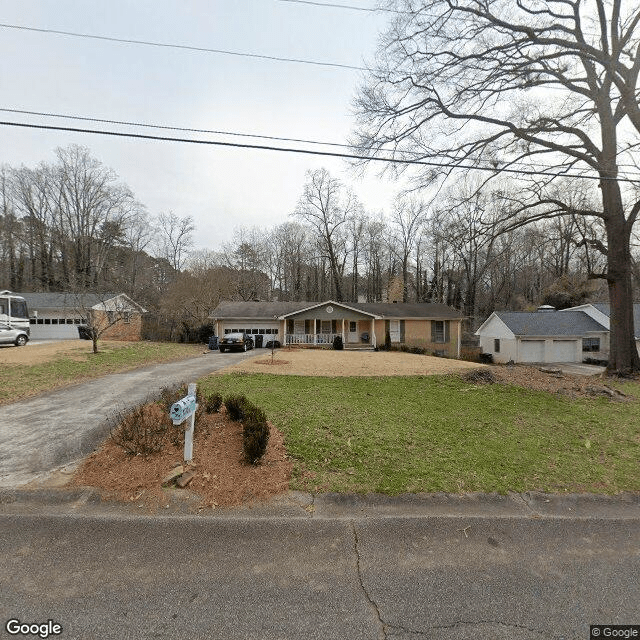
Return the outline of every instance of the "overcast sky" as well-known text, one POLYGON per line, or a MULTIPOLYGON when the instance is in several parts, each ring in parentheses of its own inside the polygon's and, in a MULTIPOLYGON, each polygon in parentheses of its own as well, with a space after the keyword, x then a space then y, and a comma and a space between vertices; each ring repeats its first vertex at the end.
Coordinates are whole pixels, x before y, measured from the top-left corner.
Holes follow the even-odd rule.
MULTIPOLYGON (((0 28, 0 80, 3 90, 0 107, 117 120, 345 143, 353 127, 352 100, 362 75, 359 71, 80 38, 0 28)), ((234 226, 258 226, 269 228, 288 219, 302 191, 306 170, 322 167, 352 186, 369 211, 387 210, 399 186, 378 178, 373 168, 362 181, 341 160, 272 152, 125 139, 65 132, 42 131, 1 126, 0 133, 1 162, 19 166, 54 160, 54 148, 76 142, 88 147, 96 158, 115 170, 152 214, 171 210, 179 216, 193 215, 197 228, 196 247, 214 249, 231 237, 234 226)), ((378 36, 389 18, 385 14, 315 6, 278 0, 115 0, 96 2, 85 0, 23 0, 1 3, 0 23, 65 31, 361 66, 373 59, 378 36)), ((185 137, 185 133, 135 129, 0 112, 0 120, 128 131, 185 137)), ((269 144, 265 141, 197 134, 190 134, 200 138, 269 144)), ((374 7, 374 0, 349 0, 348 5, 374 7)))

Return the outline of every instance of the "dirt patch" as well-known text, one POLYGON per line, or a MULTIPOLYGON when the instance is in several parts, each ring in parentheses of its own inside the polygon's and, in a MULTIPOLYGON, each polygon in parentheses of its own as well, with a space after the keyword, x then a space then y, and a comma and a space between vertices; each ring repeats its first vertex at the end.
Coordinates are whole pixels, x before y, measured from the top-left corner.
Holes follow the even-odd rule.
POLYGON ((487 367, 496 382, 514 385, 537 391, 543 391, 572 398, 585 398, 604 397, 613 400, 634 400, 630 396, 626 396, 615 389, 607 382, 607 378, 602 375, 589 376, 565 374, 541 367, 518 365, 511 366, 507 365, 501 366, 494 365, 487 367))
POLYGON ((195 476, 186 489, 162 488, 162 482, 175 466, 182 463, 183 445, 176 446, 168 440, 160 452, 147 457, 129 455, 119 446, 109 439, 83 462, 68 486, 92 486, 100 489, 104 498, 137 503, 151 509, 167 504, 175 492, 187 492, 196 498, 195 505, 211 508, 242 505, 265 501, 288 490, 292 464, 287 456, 281 431, 271 425, 267 451, 258 465, 245 464, 242 460, 242 425, 228 418, 223 408, 220 413, 205 414, 197 419, 194 433, 193 464, 185 470, 195 471, 195 476))
POLYGON ((239 371, 254 373, 266 372, 291 375, 318 376, 384 376, 431 375, 453 373, 465 370, 482 368, 486 365, 458 360, 397 352, 386 352, 308 349, 285 348, 278 351, 273 362, 278 364, 277 369, 271 363, 271 358, 267 359, 260 355, 227 368, 222 372, 239 371))

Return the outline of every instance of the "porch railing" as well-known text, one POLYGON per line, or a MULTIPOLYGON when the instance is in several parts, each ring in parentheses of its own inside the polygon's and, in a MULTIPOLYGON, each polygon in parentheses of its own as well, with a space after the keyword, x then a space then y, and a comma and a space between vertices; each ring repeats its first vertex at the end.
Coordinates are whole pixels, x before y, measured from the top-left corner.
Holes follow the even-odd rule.
POLYGON ((334 333, 319 333, 317 334, 286 334, 286 344, 332 344, 335 337, 342 334, 334 333))

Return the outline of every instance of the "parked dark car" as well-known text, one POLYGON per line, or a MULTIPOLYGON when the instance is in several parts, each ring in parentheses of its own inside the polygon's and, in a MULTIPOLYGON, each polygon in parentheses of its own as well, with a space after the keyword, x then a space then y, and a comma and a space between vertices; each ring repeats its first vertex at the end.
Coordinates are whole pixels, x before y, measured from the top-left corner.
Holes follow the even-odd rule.
POLYGON ((77 329, 78 329, 79 338, 82 339, 86 340, 90 340, 92 339, 91 330, 85 325, 78 325, 77 329))
POLYGON ((219 342, 219 349, 221 353, 223 353, 228 350, 247 351, 254 348, 254 342, 252 336, 246 333, 230 333, 224 335, 219 342))

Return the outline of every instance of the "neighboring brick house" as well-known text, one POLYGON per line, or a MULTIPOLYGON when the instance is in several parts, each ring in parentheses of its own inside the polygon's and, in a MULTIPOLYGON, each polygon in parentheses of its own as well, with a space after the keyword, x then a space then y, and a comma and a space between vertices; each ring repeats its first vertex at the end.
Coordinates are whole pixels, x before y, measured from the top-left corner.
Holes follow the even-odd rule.
POLYGON ((359 345, 373 348, 383 346, 388 331, 392 344, 422 347, 434 354, 459 357, 460 351, 462 315, 446 305, 423 303, 365 303, 337 302, 329 300, 324 302, 222 302, 211 314, 217 335, 238 331, 264 336, 264 343, 274 338, 284 344, 316 345, 331 344, 335 336, 340 335, 345 345, 359 345))
POLYGON ((146 310, 124 294, 108 293, 101 294, 91 293, 80 294, 70 293, 19 293, 27 301, 30 317, 31 339, 77 339, 79 335, 79 328, 84 327, 93 322, 100 332, 104 329, 100 337, 106 339, 134 341, 141 339, 142 315, 146 310))

